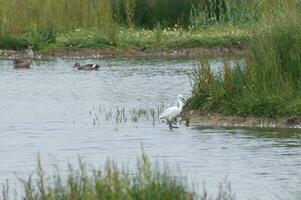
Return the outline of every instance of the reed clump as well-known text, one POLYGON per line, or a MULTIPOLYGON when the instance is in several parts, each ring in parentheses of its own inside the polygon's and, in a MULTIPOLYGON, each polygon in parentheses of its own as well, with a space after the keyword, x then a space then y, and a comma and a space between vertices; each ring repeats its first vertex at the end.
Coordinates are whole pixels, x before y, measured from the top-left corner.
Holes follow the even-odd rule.
MULTIPOLYGON (((290 116, 301 116, 301 110, 301 51, 300 47, 301 43, 301 22, 300 13, 291 9, 288 10, 282 9, 276 12, 266 21, 264 31, 253 30, 249 41, 250 53, 246 55, 246 63, 232 66, 225 62, 224 67, 216 75, 212 72, 207 61, 203 59, 203 61, 190 75, 193 85, 193 95, 188 104, 190 108, 198 108, 206 111, 240 115, 253 115, 265 117, 290 116)), ((283 8, 289 8, 290 4, 286 4, 283 8)))
POLYGON ((218 192, 215 197, 208 193, 205 185, 196 192, 196 188, 188 185, 186 178, 178 174, 173 174, 167 165, 162 165, 158 162, 154 165, 143 151, 141 155, 137 160, 135 170, 129 170, 127 167, 118 165, 117 162, 107 159, 104 167, 100 169, 90 168, 80 157, 78 166, 68 165, 68 170, 60 171, 57 167, 54 174, 50 176, 46 173, 42 165, 41 157, 38 155, 36 171, 29 176, 28 179, 20 179, 21 183, 24 186, 20 188, 11 188, 8 179, 2 186, 2 192, 0 196, 0 200, 18 199, 29 200, 63 200, 67 199, 78 200, 120 200, 118 199, 127 200, 192 200, 197 199, 206 200, 210 199, 223 200, 236 200, 235 195, 232 190, 232 186, 227 177, 219 184, 218 192), (64 175, 59 173, 64 171, 64 175))
MULTIPOLYGON (((19 193, 21 199, 28 200, 34 200, 75 199, 100 199, 113 200, 120 199, 127 200, 138 199, 151 200, 155 199, 174 200, 189 200, 196 199, 196 194, 188 189, 184 179, 171 174, 167 167, 161 168, 152 165, 147 155, 143 153, 141 157, 138 160, 135 172, 130 172, 127 168, 118 166, 115 162, 108 160, 102 170, 88 170, 87 165, 79 158, 79 169, 74 169, 70 164, 67 176, 66 177, 62 176, 58 172, 52 176, 48 177, 42 166, 41 160, 39 157, 36 172, 26 180, 22 180, 24 192, 19 193)), ((1 200, 7 200, 10 196, 8 181, 3 187, 2 197, 0 197, 1 200)))

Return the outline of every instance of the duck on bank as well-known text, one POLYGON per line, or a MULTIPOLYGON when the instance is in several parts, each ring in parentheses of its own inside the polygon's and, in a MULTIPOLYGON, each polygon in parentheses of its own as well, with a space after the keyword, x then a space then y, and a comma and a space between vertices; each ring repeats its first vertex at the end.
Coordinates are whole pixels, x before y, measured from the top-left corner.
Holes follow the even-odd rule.
POLYGON ((34 53, 32 49, 32 45, 29 45, 27 49, 25 51, 23 55, 23 58, 19 58, 14 60, 14 68, 17 69, 29 69, 32 64, 32 60, 34 59, 34 53))
POLYGON ((88 70, 86 71, 91 70, 98 70, 100 66, 96 64, 90 64, 80 65, 79 63, 75 63, 74 66, 74 68, 77 68, 77 70, 88 70))

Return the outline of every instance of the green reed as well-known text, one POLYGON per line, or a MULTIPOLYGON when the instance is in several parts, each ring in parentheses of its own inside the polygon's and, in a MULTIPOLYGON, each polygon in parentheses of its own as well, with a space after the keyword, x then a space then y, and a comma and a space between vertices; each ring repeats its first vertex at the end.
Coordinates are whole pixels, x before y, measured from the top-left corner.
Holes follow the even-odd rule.
POLYGON ((64 0, 45 0, 43 1, 35 0, 14 1, 0 0, 0 17, 1 21, 0 28, 0 37, 8 35, 22 35, 26 37, 29 43, 35 44, 36 49, 39 45, 53 43, 56 41, 56 34, 80 28, 86 29, 93 28, 101 35, 102 34, 106 36, 114 42, 116 42, 115 38, 112 39, 112 33, 116 33, 112 17, 111 6, 109 0, 76 0, 72 1, 64 0), (111 28, 114 31, 110 31, 111 28))
MULTIPOLYGON (((137 159, 137 163, 135 169, 131 170, 127 167, 109 159, 108 158, 103 167, 98 169, 89 167, 80 157, 77 166, 68 164, 68 170, 60 171, 57 167, 53 175, 48 175, 44 169, 40 156, 38 156, 37 165, 35 172, 29 175, 28 179, 19 179, 22 185, 21 190, 16 188, 11 188, 8 179, 2 186, 2 193, 0 196, 0 200, 18 199, 29 200, 64 200, 68 199, 77 200, 88 200, 93 199, 98 200, 115 200, 119 199, 126 200, 132 200, 136 199, 151 200, 155 199, 164 200, 187 200, 200 199, 202 200, 213 199, 213 196, 207 192, 205 186, 197 192, 195 187, 187 183, 187 178, 181 175, 179 169, 175 175, 165 162, 163 166, 158 160, 154 165, 150 160, 143 150, 141 156, 137 159), (64 172, 63 176, 60 172, 64 172)), ((231 185, 226 176, 223 182, 219 183, 218 194, 214 199, 219 200, 235 200, 235 195, 232 191, 231 185)))
POLYGON ((159 115, 163 112, 164 108, 164 104, 159 105, 153 108, 147 108, 141 107, 129 109, 125 109, 124 107, 121 108, 117 107, 113 109, 112 108, 108 109, 100 105, 96 108, 95 106, 89 111, 89 115, 92 121, 93 126, 94 125, 101 125, 105 122, 111 122, 115 124, 125 124, 129 122, 132 123, 136 123, 140 121, 138 120, 144 120, 152 122, 153 126, 159 119, 159 115))
MULTIPOLYGON (((140 159, 138 159, 135 172, 131 172, 125 167, 119 167, 116 163, 108 159, 103 169, 99 169, 89 170, 83 161, 79 158, 79 166, 76 171, 73 166, 69 164, 68 174, 63 178, 59 173, 59 171, 52 176, 48 176, 43 169, 41 160, 39 157, 37 167, 35 173, 26 180, 22 180, 23 187, 24 191, 19 193, 21 198, 25 200, 39 200, 70 199, 107 199, 105 200, 128 199, 175 199, 188 200, 196 198, 196 194, 188 189, 185 179, 171 174, 167 166, 161 167, 152 165, 147 155, 143 153, 140 159)), ((1 200, 8 200, 10 196, 9 185, 8 183, 3 186, 3 191, 1 200)))
POLYGON ((250 53, 246 55, 246 66, 238 65, 231 68, 225 60, 223 69, 218 74, 214 74, 210 69, 208 60, 203 59, 201 63, 190 75, 191 80, 193 84, 193 96, 190 100, 189 105, 193 108, 200 108, 203 110, 225 113, 225 114, 252 115, 271 117, 282 116, 301 116, 301 81, 301 52, 300 48, 301 42, 301 23, 300 12, 290 9, 283 13, 283 11, 291 6, 289 3, 281 6, 281 10, 274 11, 270 13, 271 17, 265 22, 263 30, 258 31, 254 29, 249 40, 250 53))
POLYGON ((0 17, 1 21, 0 28, 0 34, 28 34, 34 32, 47 42, 52 42, 55 36, 53 35, 57 32, 64 32, 80 28, 84 29, 95 28, 101 32, 102 30, 109 29, 114 22, 120 25, 135 26, 149 28, 155 28, 159 22, 162 27, 172 27, 176 26, 188 27, 192 22, 191 14, 192 10, 196 19, 199 15, 203 16, 205 21, 228 21, 234 23, 241 23, 247 21, 260 19, 265 7, 271 7, 269 0, 262 1, 256 0, 252 1, 244 0, 239 1, 231 0, 154 0, 150 1, 138 0, 77 0, 70 1, 66 0, 26 0, 22 1, 12 0, 0 0, 0 17))

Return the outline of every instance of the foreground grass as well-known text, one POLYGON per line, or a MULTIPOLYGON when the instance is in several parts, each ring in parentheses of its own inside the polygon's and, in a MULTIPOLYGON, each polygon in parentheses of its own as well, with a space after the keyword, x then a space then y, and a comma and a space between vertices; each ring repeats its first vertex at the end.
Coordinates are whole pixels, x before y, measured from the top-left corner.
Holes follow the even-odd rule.
MULTIPOLYGON (((42 167, 41 159, 38 157, 38 163, 35 174, 31 175, 27 180, 21 180, 23 185, 24 191, 14 191, 15 199, 32 200, 91 200, 93 199, 110 200, 176 200, 211 199, 204 188, 203 194, 196 194, 192 189, 188 189, 185 178, 171 174, 167 166, 152 165, 147 156, 143 153, 140 159, 138 159, 136 172, 131 172, 125 167, 118 167, 116 163, 108 160, 103 170, 88 170, 86 164, 79 159, 79 169, 75 170, 69 163, 69 172, 67 176, 61 176, 58 172, 51 177, 47 176, 42 167)), ((216 200, 230 200, 236 198, 232 192, 230 183, 226 180, 220 184, 218 196, 217 194, 216 200)), ((0 200, 6 200, 11 199, 12 195, 8 183, 2 187, 2 196, 0 196, 0 200)))
MULTIPOLYGON (((35 200, 74 199, 72 200, 81 199, 100 199, 115 200, 120 199, 124 200, 131 199, 142 199, 146 200, 149 199, 175 200, 173 199, 186 200, 195 199, 195 194, 189 191, 184 181, 178 177, 173 177, 167 169, 163 170, 158 169, 152 166, 147 156, 144 154, 137 164, 137 173, 131 173, 125 168, 120 168, 115 163, 108 160, 103 170, 97 170, 89 171, 84 163, 81 160, 77 171, 73 167, 69 165, 69 174, 66 179, 57 174, 52 177, 47 177, 42 167, 40 159, 39 158, 36 173, 27 180, 23 180, 24 192, 22 192, 21 198, 25 200, 35 200)), ((7 186, 3 188, 2 199, 3 200, 9 199, 10 193, 7 186)))

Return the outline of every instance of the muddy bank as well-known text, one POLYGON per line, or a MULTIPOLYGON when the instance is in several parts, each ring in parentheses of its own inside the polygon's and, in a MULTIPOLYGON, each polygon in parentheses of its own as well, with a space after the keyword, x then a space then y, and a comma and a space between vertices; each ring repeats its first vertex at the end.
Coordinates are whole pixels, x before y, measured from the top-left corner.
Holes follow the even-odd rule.
POLYGON ((267 118, 261 118, 249 116, 248 117, 230 116, 226 116, 219 114, 205 114, 198 111, 187 111, 184 115, 184 119, 186 119, 190 124, 194 124, 199 125, 205 127, 248 127, 271 128, 296 128, 300 129, 301 127, 301 117, 297 117, 267 118))
MULTIPOLYGON (((179 57, 183 56, 188 57, 195 57, 200 55, 219 56, 227 55, 228 54, 232 56, 241 56, 245 50, 242 46, 236 45, 238 46, 224 47, 216 47, 212 48, 204 47, 182 48, 178 48, 163 50, 151 50, 143 48, 128 50, 94 50, 90 49, 72 50, 52 50, 44 52, 38 52, 40 51, 35 52, 35 59, 40 59, 45 60, 59 58, 70 58, 74 59, 87 58, 93 58, 116 57, 151 57, 162 56, 179 57)), ((8 59, 23 58, 23 51, 4 50, 0 50, 0 59, 8 59)))

